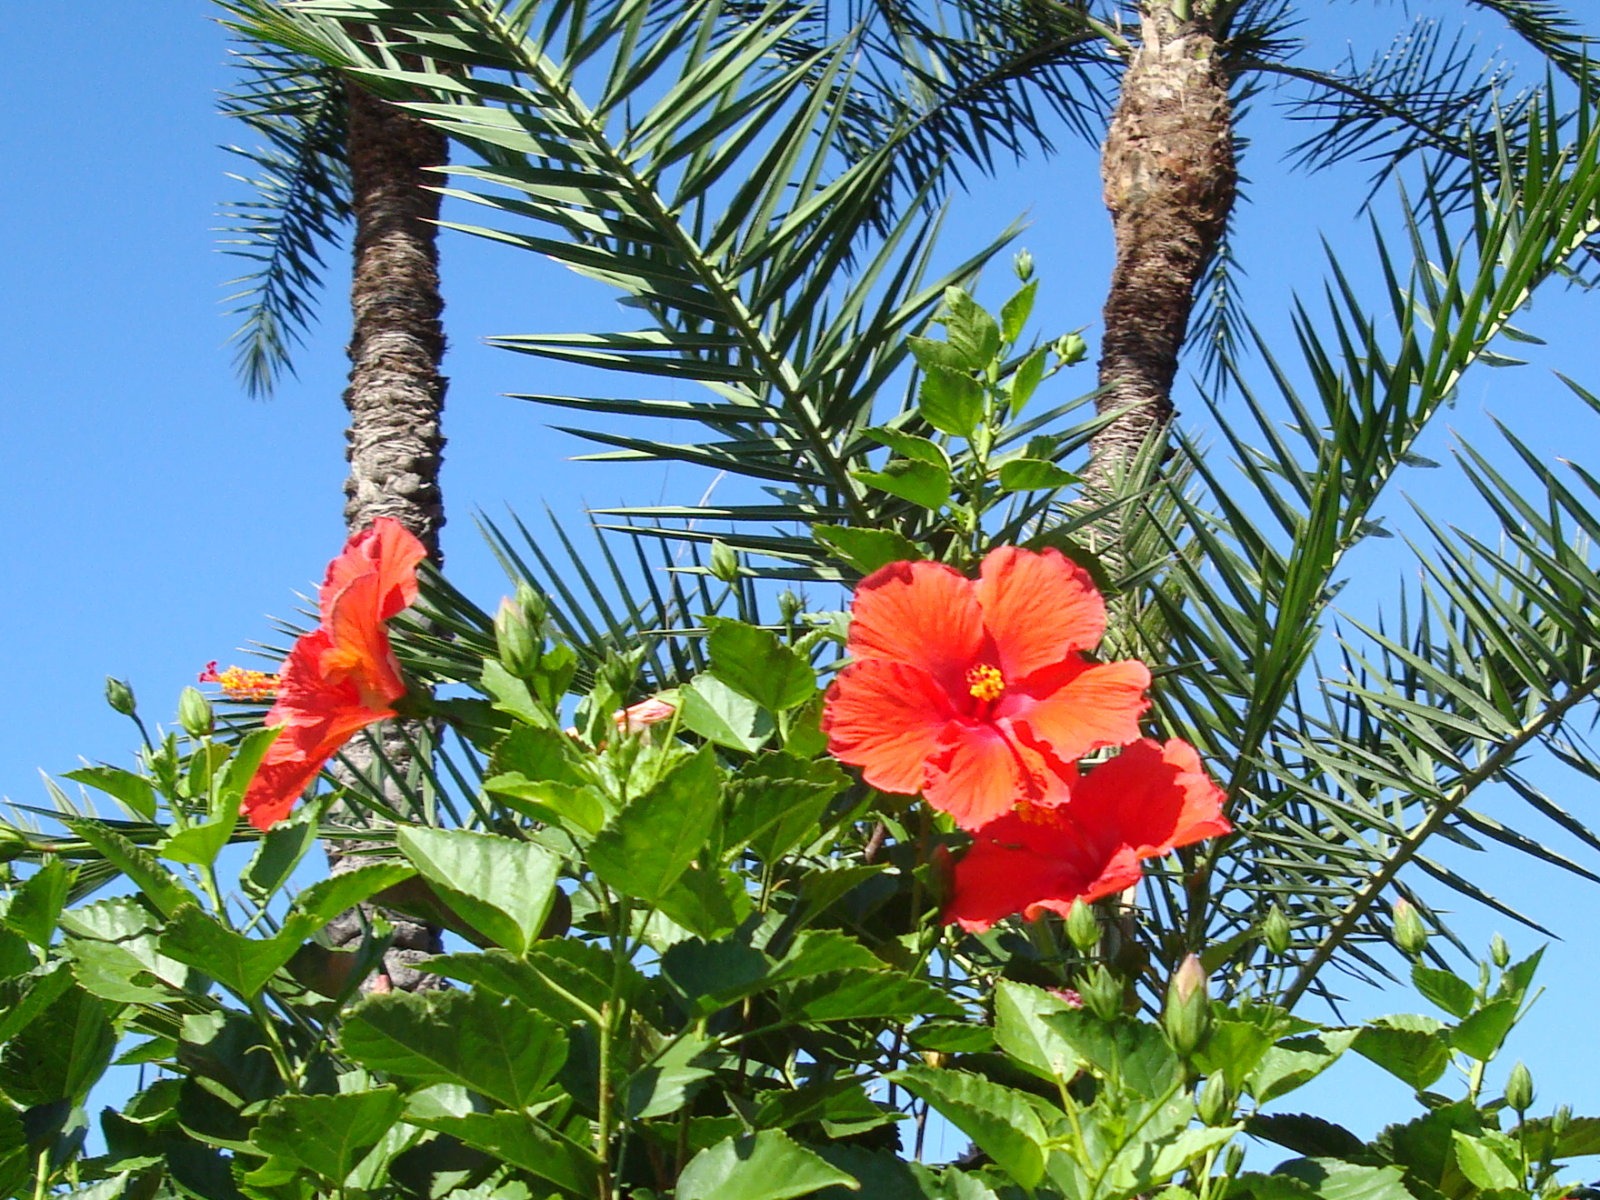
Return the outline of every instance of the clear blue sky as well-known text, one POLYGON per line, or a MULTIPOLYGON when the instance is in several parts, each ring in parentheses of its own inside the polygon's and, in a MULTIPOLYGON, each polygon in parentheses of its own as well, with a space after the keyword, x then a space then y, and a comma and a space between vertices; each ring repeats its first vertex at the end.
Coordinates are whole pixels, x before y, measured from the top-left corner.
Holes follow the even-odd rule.
MULTIPOLYGON (((43 804, 37 770, 60 773, 85 758, 125 761, 134 732, 100 700, 105 674, 131 679, 149 719, 169 721, 178 691, 208 659, 243 661, 234 649, 272 634, 268 614, 290 615, 342 539, 344 260, 334 254, 326 318, 299 359, 300 371, 270 403, 248 401, 236 384, 219 297, 238 265, 215 252, 217 203, 240 192, 223 174, 238 164, 217 146, 242 135, 215 114, 215 91, 229 83, 225 38, 200 0, 141 5, 85 0, 13 6, 0 30, 5 62, 0 150, 12 178, 0 199, 6 320, 0 324, 5 399, 0 405, 0 498, 7 529, 0 607, 0 796, 43 804)), ((547 416, 500 394, 582 388, 535 361, 482 347, 484 334, 632 326, 603 290, 529 254, 448 236, 443 247, 450 337, 445 551, 453 580, 489 607, 504 584, 471 524, 473 511, 537 513, 544 502, 575 524, 583 503, 693 499, 702 483, 690 474, 569 464, 578 443, 545 427, 547 416)), ((1028 210, 1046 334, 1088 324, 1091 348, 1111 252, 1091 149, 1065 136, 1055 161, 1005 173, 959 205, 944 242, 953 257, 1028 210)), ((1363 189, 1360 167, 1307 179, 1282 169, 1283 128, 1262 96, 1247 122, 1251 202, 1237 216, 1247 298, 1275 336, 1289 292, 1321 287, 1319 235, 1347 248, 1365 244, 1355 209, 1363 189)), ((1568 940, 1550 950, 1544 981, 1551 989, 1511 1048, 1532 1067, 1542 1102, 1600 1106, 1600 1040, 1593 1037, 1592 964, 1600 948, 1595 889, 1510 861, 1486 870, 1465 863, 1568 940)), ((1470 376, 1449 425, 1476 439, 1486 437, 1488 411, 1509 419, 1540 453, 1600 460, 1593 422, 1578 425, 1544 363, 1600 387, 1592 333, 1600 298, 1550 293, 1521 324, 1552 341, 1535 366, 1470 376)), ((1410 1110, 1402 1086, 1353 1061, 1339 1068, 1314 1102, 1366 1132, 1410 1110)), ((1345 35, 1381 42, 1406 19, 1403 5, 1307 4, 1322 64, 1337 59, 1345 35)), ((1445 471, 1406 481, 1411 493, 1455 519, 1465 508, 1445 471)), ((1386 595, 1396 575, 1381 545, 1351 563, 1360 586, 1386 595)), ((1477 946, 1500 927, 1522 951, 1541 939, 1480 914, 1462 920, 1477 946)), ((1411 997, 1359 995, 1355 1012, 1419 1006, 1411 997)), ((1600 824, 1600 792, 1564 796, 1570 806, 1600 824)), ((1428 452, 1445 459, 1452 435, 1441 426, 1428 452)), ((1458 5, 1414 5, 1454 21, 1458 5)), ((982 295, 996 303, 1008 281, 999 278, 982 295)), ((1090 386, 1086 369, 1066 386, 1090 386)), ((1481 36, 1485 55, 1502 36, 1481 36)))

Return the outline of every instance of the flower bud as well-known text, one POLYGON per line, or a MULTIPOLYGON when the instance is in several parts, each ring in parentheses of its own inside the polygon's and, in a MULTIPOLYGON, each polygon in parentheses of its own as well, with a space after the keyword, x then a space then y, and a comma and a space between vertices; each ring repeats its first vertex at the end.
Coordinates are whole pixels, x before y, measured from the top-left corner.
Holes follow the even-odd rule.
POLYGON ((1275 955, 1284 955, 1290 947, 1292 927, 1288 918, 1279 907, 1274 904, 1263 924, 1262 933, 1263 941, 1269 951, 1275 955))
POLYGON ((1243 1147, 1237 1141, 1228 1143, 1223 1152, 1222 1161, 1222 1178, 1231 1179, 1237 1176, 1242 1169, 1245 1153, 1243 1147))
POLYGON ((1511 956, 1510 949, 1505 939, 1497 932, 1491 940, 1490 953, 1492 960, 1497 967, 1503 969, 1509 964, 1511 956))
POLYGON ((1572 1122, 1572 1110, 1570 1105, 1563 1104, 1557 1108, 1551 1119, 1550 1126, 1551 1132, 1558 1137, 1566 1132, 1572 1122))
POLYGON ((1024 248, 1018 251, 1013 260, 1014 271, 1020 281, 1026 283, 1031 280, 1034 274, 1034 260, 1030 251, 1024 248))
POLYGON ((1077 990, 1087 1008, 1102 1020, 1110 1021, 1121 1015, 1123 1007, 1123 989, 1121 984, 1103 964, 1099 964, 1092 970, 1079 977, 1077 981, 1077 990))
POLYGON ((208 699, 194 686, 186 686, 180 695, 178 707, 178 719, 180 724, 191 737, 196 739, 210 736, 214 727, 214 719, 212 707, 208 699))
POLYGON ((1096 948, 1100 939, 1100 932, 1098 922, 1091 905, 1080 898, 1073 903, 1066 921, 1066 931, 1069 939, 1081 954, 1088 955, 1096 948))
POLYGON ((1395 899, 1392 908, 1395 941, 1404 953, 1414 958, 1420 956, 1425 948, 1428 938, 1427 930, 1415 906, 1403 897, 1395 899))
POLYGON ((1210 1014, 1205 972, 1197 956, 1190 954, 1183 961, 1170 983, 1162 1021, 1169 1040, 1179 1055, 1186 1058, 1202 1046, 1210 1027, 1210 1014))
POLYGON ((710 562, 710 572, 716 578, 724 582, 733 583, 738 579, 740 572, 738 556, 735 550, 724 542, 717 540, 712 543, 710 562))
POLYGON ((136 712, 136 702, 133 691, 127 682, 107 676, 105 684, 105 700, 112 709, 125 716, 134 716, 136 712))
POLYGON ((792 624, 803 611, 805 603, 802 597, 791 590, 786 589, 778 596, 778 603, 780 619, 785 624, 792 624))
POLYGON ((1073 332, 1061 336, 1054 344, 1054 348, 1057 355, 1067 366, 1075 365, 1084 360, 1087 354, 1087 344, 1080 334, 1073 332))
POLYGON ((1532 1106, 1534 1090, 1530 1072, 1522 1062, 1518 1061, 1510 1071, 1505 1088, 1505 1101, 1520 1117, 1532 1106))
POLYGON ((1207 1126, 1217 1126, 1225 1123, 1233 1116, 1234 1100, 1223 1074, 1219 1071, 1209 1076, 1202 1087, 1197 1102, 1197 1114, 1207 1126))
POLYGON ((502 666, 518 679, 530 679, 537 672, 540 648, 535 638, 524 607, 510 598, 503 598, 494 619, 497 655, 502 666))

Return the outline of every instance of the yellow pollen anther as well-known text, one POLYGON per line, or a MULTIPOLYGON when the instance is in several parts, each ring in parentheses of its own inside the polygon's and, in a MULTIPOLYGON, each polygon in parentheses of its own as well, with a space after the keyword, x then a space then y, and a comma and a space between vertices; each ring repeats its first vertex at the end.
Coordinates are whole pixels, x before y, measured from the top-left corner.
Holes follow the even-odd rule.
POLYGON ((211 681, 219 683, 224 699, 238 701, 263 701, 275 698, 279 680, 276 674, 232 666, 214 674, 211 681))
POLYGON ((966 677, 969 687, 969 693, 976 699, 986 702, 998 699, 1004 691, 1004 678, 999 668, 991 665, 978 665, 968 671, 966 677))

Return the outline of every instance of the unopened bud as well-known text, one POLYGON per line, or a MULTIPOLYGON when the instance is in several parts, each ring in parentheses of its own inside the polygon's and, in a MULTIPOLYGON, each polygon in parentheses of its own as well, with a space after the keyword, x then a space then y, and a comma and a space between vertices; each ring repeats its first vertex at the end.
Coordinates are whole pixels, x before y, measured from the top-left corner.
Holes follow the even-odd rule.
POLYGON ((1274 905, 1269 912, 1263 924, 1262 933, 1263 941, 1269 951, 1275 955, 1284 955, 1290 947, 1292 927, 1288 918, 1278 906, 1274 905))
POLYGON ((1563 1104, 1557 1108, 1551 1119, 1550 1126, 1552 1133, 1558 1137, 1566 1132, 1572 1121, 1572 1110, 1570 1105, 1563 1104))
POLYGON ((1034 274, 1034 260, 1030 251, 1026 249, 1020 249, 1014 257, 1013 264, 1014 270, 1019 280, 1025 283, 1031 280, 1034 274))
POLYGON ((195 687, 189 686, 184 688, 180 696, 178 707, 178 721, 190 737, 198 739, 210 736, 214 727, 214 719, 212 707, 208 699, 195 687))
POLYGON ((136 712, 136 702, 133 691, 127 682, 107 676, 105 684, 105 700, 112 709, 125 716, 134 716, 136 712))
POLYGON ((1233 1115, 1233 1099, 1223 1074, 1219 1071, 1209 1076, 1200 1090, 1196 1111, 1201 1120, 1208 1126, 1216 1126, 1226 1123, 1233 1115))
POLYGON ((1497 932, 1493 937, 1490 944, 1490 951, 1491 959, 1497 967, 1503 969, 1509 964, 1511 956, 1510 949, 1505 939, 1497 932))
POLYGON ((791 624, 804 610, 804 599, 793 591, 785 589, 778 597, 778 604, 780 619, 785 624, 791 624))
POLYGON ((539 646, 535 639, 524 606, 509 598, 503 598, 494 620, 497 655, 502 666, 518 679, 528 679, 537 673, 539 658, 539 646))
POLYGON ((1066 931, 1069 939, 1081 954, 1088 955, 1096 948, 1100 939, 1099 925, 1092 906, 1081 899, 1076 899, 1070 909, 1066 922, 1066 931))
POLYGON ((1428 934, 1421 917, 1414 905, 1403 897, 1394 900, 1392 912, 1395 940, 1400 949, 1409 956, 1416 957, 1421 955, 1427 944, 1428 934))
POLYGON ((1245 1149, 1235 1141, 1230 1143, 1225 1147, 1222 1158, 1222 1176, 1226 1179, 1232 1179, 1238 1175, 1244 1163, 1245 1149))
POLYGON ((1510 1071, 1505 1088, 1505 1102, 1520 1116, 1532 1106, 1534 1095, 1533 1083, 1530 1072, 1522 1062, 1518 1061, 1510 1071))
POLYGON ((1080 334, 1075 332, 1063 335, 1057 339, 1054 345, 1055 352, 1065 365, 1071 366, 1083 361, 1087 354, 1087 344, 1080 334))
POLYGON ((1092 970, 1079 977, 1077 989, 1086 1007, 1100 1019, 1110 1021, 1121 1015, 1123 1007, 1123 989, 1121 984, 1103 964, 1099 964, 1092 970))
POLYGON ((1170 984, 1163 1016, 1163 1026, 1173 1047, 1181 1057, 1187 1058, 1200 1048, 1210 1029, 1210 1015, 1205 972, 1197 956, 1190 954, 1183 961, 1170 984))
POLYGON ((712 575, 723 582, 732 583, 738 579, 740 571, 737 552, 727 544, 719 540, 713 542, 711 550, 710 569, 712 575))

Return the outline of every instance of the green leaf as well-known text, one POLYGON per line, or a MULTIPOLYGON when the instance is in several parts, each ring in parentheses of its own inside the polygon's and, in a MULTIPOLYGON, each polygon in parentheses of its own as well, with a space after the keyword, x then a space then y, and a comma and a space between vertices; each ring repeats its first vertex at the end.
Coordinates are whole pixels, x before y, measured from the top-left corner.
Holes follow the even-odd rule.
POLYGON ((809 759, 783 752, 761 754, 738 769, 729 786, 729 812, 724 831, 725 850, 732 851, 747 845, 765 862, 772 862, 821 834, 820 819, 832 800, 850 786, 850 778, 831 759, 809 759))
POLYGON ((1152 1025, 1125 1019, 1107 1022, 1085 1009, 1066 1008, 1040 1017, 1072 1046, 1080 1059, 1104 1078, 1118 1079, 1137 1095, 1149 1098, 1160 1096, 1174 1086, 1181 1076, 1180 1063, 1159 1029, 1152 1025))
POLYGON ((603 826, 609 814, 603 794, 592 786, 563 783, 547 779, 531 779, 515 771, 489 776, 483 782, 484 789, 513 810, 542 822, 566 828, 582 841, 592 838, 603 826))
POLYGON ((925 556, 914 543, 896 531, 858 528, 832 525, 819 525, 812 528, 814 536, 864 575, 870 574, 888 563, 900 561, 917 561, 925 556))
POLYGON ((552 1183, 572 1194, 588 1196, 597 1194, 598 1165, 591 1152, 557 1132, 546 1127, 535 1118, 514 1112, 490 1112, 459 1115, 422 1115, 409 1112, 406 1120, 421 1127, 446 1134, 487 1153, 495 1160, 515 1166, 552 1183))
POLYGON ((687 1033, 677 1038, 646 1067, 636 1072, 629 1080, 626 1088, 628 1117, 635 1121, 676 1113, 690 1098, 701 1082, 716 1073, 711 1067, 694 1065, 694 1059, 713 1046, 713 1041, 706 1037, 687 1033))
POLYGON ((277 893, 309 850, 315 844, 318 830, 312 822, 280 822, 264 834, 240 879, 242 887, 255 900, 264 901, 277 893))
POLYGON ((944 293, 944 310, 937 319, 945 325, 950 345, 960 353, 968 366, 974 370, 983 370, 993 361, 999 350, 1001 339, 1000 327, 992 316, 961 288, 949 286, 944 293))
POLYGON ((1014 418, 1021 413, 1035 392, 1043 377, 1046 365, 1047 347, 1038 347, 1025 357, 1010 377, 1008 385, 1008 403, 1010 415, 1014 418))
POLYGON ((212 820, 184 828, 172 833, 159 848, 161 856, 170 861, 206 867, 211 865, 231 838, 237 825, 243 788, 236 791, 231 789, 217 799, 217 814, 212 820))
POLYGON ((1438 1080, 1448 1065, 1450 1056, 1447 1035, 1433 1022, 1414 1017, 1390 1017, 1373 1022, 1361 1029, 1354 1043, 1355 1050, 1417 1090, 1424 1090, 1438 1080))
POLYGON ((1059 489, 1080 482, 1080 477, 1061 468, 1049 461, 1030 458, 1016 458, 1005 462, 1000 469, 998 478, 1002 492, 1012 492, 1059 489))
POLYGON ((969 1073, 916 1066, 888 1076, 925 1101, 970 1138, 1022 1187, 1031 1191, 1044 1178, 1046 1130, 1026 1094, 969 1073))
POLYGON ((1462 1021, 1449 1035, 1450 1044, 1456 1049, 1479 1061, 1487 1062, 1495 1055, 1517 1019, 1519 1005, 1516 1000, 1504 999, 1491 1002, 1462 1021))
POLYGON ((179 910, 160 936, 159 944, 163 953, 204 973, 244 998, 252 998, 259 994, 276 972, 287 964, 303 941, 294 935, 269 938, 251 937, 234 932, 197 907, 190 904, 179 910))
POLYGON ((521 954, 537 942, 553 903, 562 861, 555 853, 536 843, 476 831, 404 827, 397 831, 397 845, 453 911, 496 944, 521 954))
POLYGON ((862 431, 863 435, 888 447, 903 458, 927 462, 948 471, 951 465, 948 455, 939 444, 927 438, 887 427, 874 427, 862 431))
POLYGON ((977 370, 987 363, 972 364, 963 350, 948 342, 913 336, 906 339, 907 346, 920 368, 925 371, 936 368, 955 370, 977 370))
POLYGON ((994 1026, 996 1043, 1011 1057, 1048 1079, 1068 1079, 1079 1069, 1081 1060, 1073 1044, 1044 1019, 1048 1015, 1070 1011, 1071 1006, 1042 989, 1003 979, 996 985, 994 1026))
POLYGON ((1520 1172, 1515 1172, 1486 1140, 1457 1130, 1452 1132, 1455 1162, 1468 1181, 1482 1190, 1522 1190, 1523 1182, 1520 1172))
POLYGON ((983 419, 985 392, 983 385, 968 372, 939 366, 925 367, 919 393, 918 414, 931 425, 942 432, 958 437, 969 438, 983 419))
POLYGON ((31 973, 0 981, 0 1045, 10 1041, 34 1019, 49 1008, 74 984, 74 973, 66 963, 58 960, 31 973))
POLYGON ((102 764, 81 768, 64 773, 64 777, 107 794, 122 802, 130 811, 143 820, 154 822, 157 810, 157 800, 151 782, 141 775, 116 767, 102 764))
POLYGON ((267 1154, 319 1175, 336 1187, 342 1184, 355 1165, 389 1130, 400 1117, 405 1102, 396 1087, 388 1086, 372 1090, 329 1095, 295 1095, 278 1097, 260 1117, 251 1135, 252 1142, 267 1154))
POLYGON ((1357 1039, 1359 1030, 1328 1029, 1282 1040, 1262 1055, 1260 1062, 1248 1080, 1249 1092, 1262 1104, 1295 1090, 1330 1067, 1357 1039))
POLYGON ((348 1012, 340 1040, 348 1056, 366 1067, 424 1083, 457 1083, 514 1109, 532 1104, 552 1081, 567 1057, 566 1035, 556 1023, 513 1000, 474 990, 470 992, 438 991, 417 994, 398 992, 370 996, 348 1012))
POLYGON ((78 987, 70 987, 57 996, 0 1049, 0 1091, 25 1108, 66 1101, 73 1105, 81 1104, 109 1066, 117 1039, 105 1003, 78 987))
POLYGON ((675 1195, 678 1200, 782 1200, 809 1195, 831 1186, 857 1192, 861 1184, 851 1175, 835 1167, 779 1130, 764 1130, 752 1135, 728 1138, 699 1152, 687 1165, 679 1177, 675 1195))
POLYGON ((23 936, 35 946, 48 949, 76 872, 60 859, 52 858, 43 864, 17 888, 3 914, 3 924, 23 936))
POLYGON ((717 745, 751 754, 755 753, 771 736, 775 727, 771 718, 756 702, 736 692, 714 676, 701 673, 680 689, 680 721, 683 727, 717 745))
POLYGON ((1006 343, 1015 343, 1020 336, 1033 309, 1039 281, 1035 278, 1027 283, 1002 305, 1000 317, 1001 334, 1006 343))
POLYGON ((1466 1017, 1472 1010, 1476 1001, 1476 993, 1471 984, 1449 971, 1429 968, 1418 962, 1413 964, 1412 973, 1413 984, 1421 995, 1451 1015, 1458 1018, 1466 1017))
POLYGON ((674 765, 658 783, 633 801, 602 830, 590 848, 590 864, 598 877, 620 893, 652 903, 659 902, 710 841, 722 802, 722 774, 711 747, 705 747, 674 765))
POLYGON ((945 993, 922 979, 904 976, 875 967, 870 969, 854 969, 819 975, 797 982, 784 998, 784 1010, 796 1020, 809 1025, 852 1020, 888 1020, 961 1015, 962 1008, 945 993))
POLYGON ((169 917, 185 904, 195 903, 197 898, 170 872, 145 850, 100 822, 89 818, 62 817, 62 822, 74 835, 89 843, 109 862, 129 878, 162 914, 169 917))
POLYGON ((932 464, 915 460, 891 459, 883 471, 857 470, 851 472, 853 477, 869 486, 927 509, 937 510, 949 501, 951 490, 950 472, 932 464))
POLYGON ((773 631, 728 619, 707 616, 706 624, 710 631, 708 645, 711 657, 710 673, 741 694, 755 700, 771 712, 782 712, 804 703, 816 690, 816 671, 803 656, 781 642, 773 631))
POLYGON ((1364 1166, 1335 1159, 1301 1158, 1277 1167, 1275 1174, 1286 1176, 1308 1186, 1320 1200, 1413 1200, 1403 1181, 1404 1173, 1400 1167, 1391 1165, 1382 1167, 1364 1166))
POLYGON ((284 928, 286 932, 293 927, 296 940, 302 940, 346 911, 417 874, 414 868, 405 863, 389 861, 371 863, 340 872, 310 885, 296 895, 284 928))

